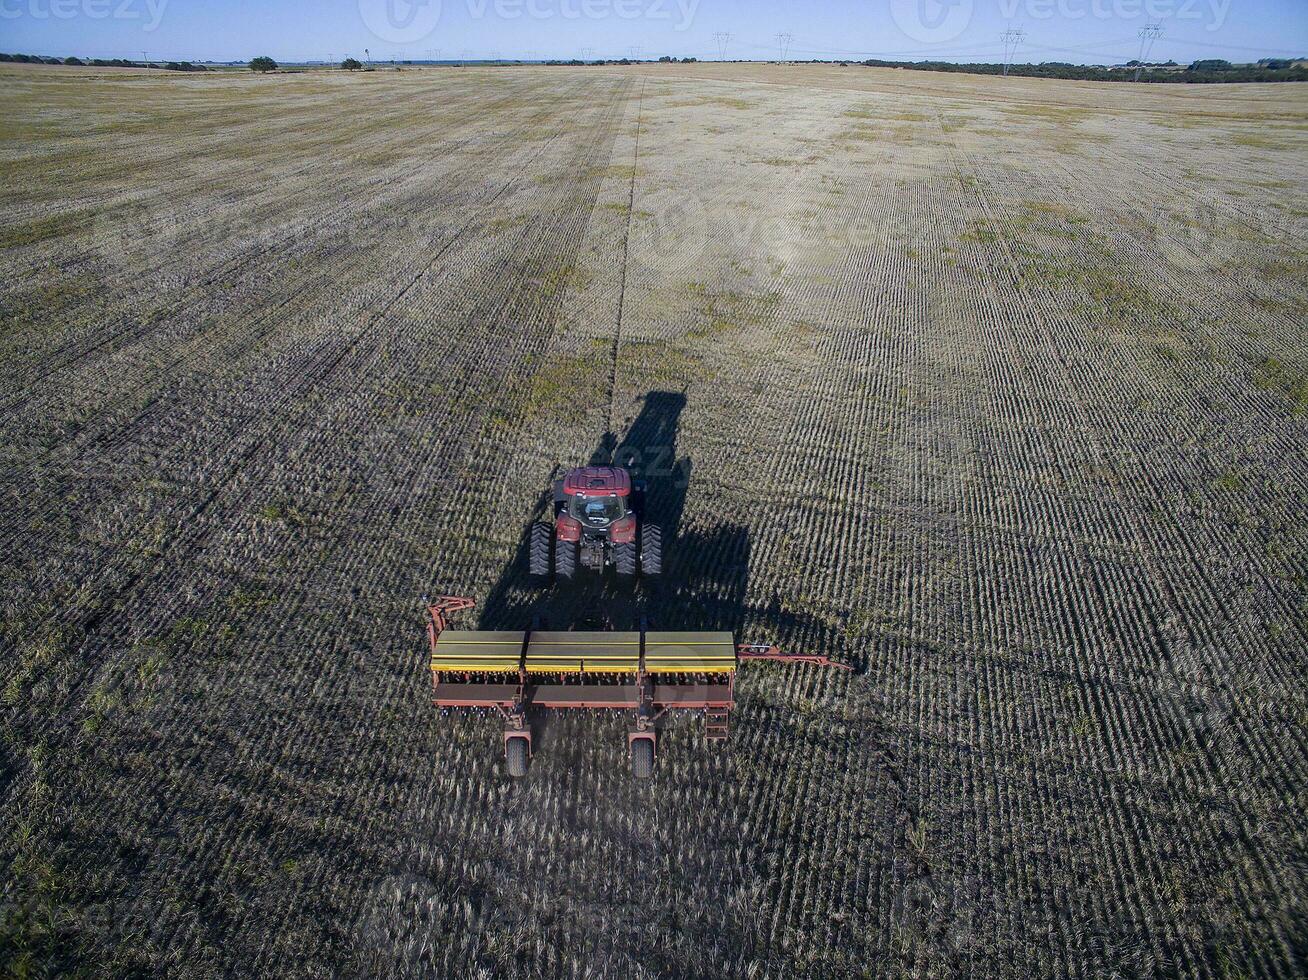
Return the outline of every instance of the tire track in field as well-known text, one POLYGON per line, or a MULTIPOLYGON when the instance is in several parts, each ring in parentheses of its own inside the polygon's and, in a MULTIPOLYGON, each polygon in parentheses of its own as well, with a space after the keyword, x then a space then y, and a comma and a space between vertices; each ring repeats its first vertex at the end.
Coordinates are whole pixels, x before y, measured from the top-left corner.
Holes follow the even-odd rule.
MULTIPOLYGON (((608 405, 606 415, 607 434, 615 434, 614 412, 620 359, 622 328, 625 306, 631 226, 634 212, 635 189, 639 163, 640 138, 645 84, 642 80, 638 101, 638 106, 634 142, 632 170, 628 198, 627 216, 624 237, 617 317, 612 348, 612 361, 609 379, 608 405)), ((617 451, 616 442, 611 451, 617 451)))

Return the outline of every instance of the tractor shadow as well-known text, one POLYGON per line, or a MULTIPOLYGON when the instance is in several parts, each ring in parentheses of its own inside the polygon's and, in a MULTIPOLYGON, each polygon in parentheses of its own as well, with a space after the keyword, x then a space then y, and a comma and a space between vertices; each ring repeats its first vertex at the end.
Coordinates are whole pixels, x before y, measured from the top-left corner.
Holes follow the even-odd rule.
MULTIPOLYGON (((573 582, 543 585, 530 577, 528 570, 531 525, 538 520, 552 521, 552 484, 567 466, 582 464, 580 460, 556 468, 547 478, 521 534, 512 559, 485 598, 478 627, 484 629, 536 628, 560 630, 638 628, 642 616, 648 619, 651 629, 663 622, 676 629, 678 618, 663 619, 662 582, 620 583, 610 569, 600 576, 581 571, 573 582)), ((585 463, 589 465, 622 465, 631 471, 634 478, 646 482, 644 519, 662 526, 665 542, 664 581, 677 577, 681 547, 679 532, 693 465, 690 457, 677 457, 677 436, 687 397, 681 392, 653 391, 643 398, 640 411, 621 434, 606 431, 585 463)))

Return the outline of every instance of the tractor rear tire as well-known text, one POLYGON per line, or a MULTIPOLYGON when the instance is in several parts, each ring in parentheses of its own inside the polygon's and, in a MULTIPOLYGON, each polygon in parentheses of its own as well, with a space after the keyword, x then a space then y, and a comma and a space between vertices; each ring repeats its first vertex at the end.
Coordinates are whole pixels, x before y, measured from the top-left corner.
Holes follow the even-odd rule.
POLYGON ((576 571, 578 551, 578 546, 576 542, 556 541, 554 555, 554 572, 558 579, 567 581, 572 579, 576 571))
POLYGON ((524 737, 511 737, 505 741, 505 749, 506 767, 509 775, 514 778, 526 777, 530 756, 528 739, 524 737))
POLYGON ((636 575, 638 563, 638 550, 635 542, 624 544, 613 545, 613 555, 615 568, 618 576, 625 579, 630 579, 636 575))
POLYGON ((545 522, 537 522, 532 525, 530 536, 529 565, 529 573, 533 578, 544 579, 549 577, 551 569, 551 557, 550 550, 553 537, 553 527, 545 522))
POLYGON ((660 526, 655 524, 645 524, 642 529, 640 556, 641 574, 647 577, 659 576, 662 572, 662 532, 660 526))
POLYGON ((633 739, 630 745, 631 765, 633 776, 638 779, 647 779, 652 777, 655 757, 653 740, 646 738, 633 739))

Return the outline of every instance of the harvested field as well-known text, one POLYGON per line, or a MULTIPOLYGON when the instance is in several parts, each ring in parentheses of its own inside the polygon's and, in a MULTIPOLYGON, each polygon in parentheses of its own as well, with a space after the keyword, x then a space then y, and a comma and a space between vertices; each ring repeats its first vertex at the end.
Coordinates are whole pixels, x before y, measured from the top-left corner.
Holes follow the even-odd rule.
POLYGON ((3 493, 0 811, 6 970, 273 976, 1295 976, 1308 969, 1308 316, 1308 103, 1300 86, 1109 86, 828 67, 663 67, 182 76, 4 67, 0 154, 0 489, 3 493), (430 704, 420 597, 430 591, 479 596, 481 626, 518 630, 538 611, 557 629, 648 614, 659 629, 722 629, 854 663, 854 674, 758 663, 741 672, 731 743, 710 748, 694 723, 668 727, 652 782, 631 780, 618 716, 550 718, 526 779, 505 779, 496 718, 437 716, 430 704), (624 445, 658 474, 649 503, 670 533, 664 583, 643 591, 528 588, 525 534, 553 474, 624 445))

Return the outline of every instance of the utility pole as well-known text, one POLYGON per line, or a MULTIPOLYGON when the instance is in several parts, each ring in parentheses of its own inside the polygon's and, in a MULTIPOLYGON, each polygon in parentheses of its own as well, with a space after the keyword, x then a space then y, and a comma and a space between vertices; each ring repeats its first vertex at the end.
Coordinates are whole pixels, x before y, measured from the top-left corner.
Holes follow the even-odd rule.
POLYGON ((727 59, 727 49, 732 36, 729 32, 718 32, 713 35, 719 50, 720 60, 725 62, 727 59))
POLYGON ((148 58, 148 54, 146 51, 142 51, 144 67, 148 68, 151 67, 148 58))
POLYGON ((788 33, 777 33, 776 38, 778 43, 780 60, 781 63, 786 63, 788 49, 794 37, 788 33))
POLYGON ((326 64, 331 65, 335 63, 334 57, 334 53, 328 51, 327 56, 326 64))
POLYGON ((1134 74, 1133 81, 1138 82, 1140 78, 1146 59, 1151 51, 1153 44, 1162 34, 1162 27, 1158 24, 1148 24, 1139 32, 1140 46, 1137 66, 1134 74))
POLYGON ((1003 74, 1006 78, 1009 73, 1009 66, 1015 55, 1018 46, 1024 38, 1024 31, 1020 29, 1008 28, 1001 37, 1004 43, 1004 57, 1003 74))

